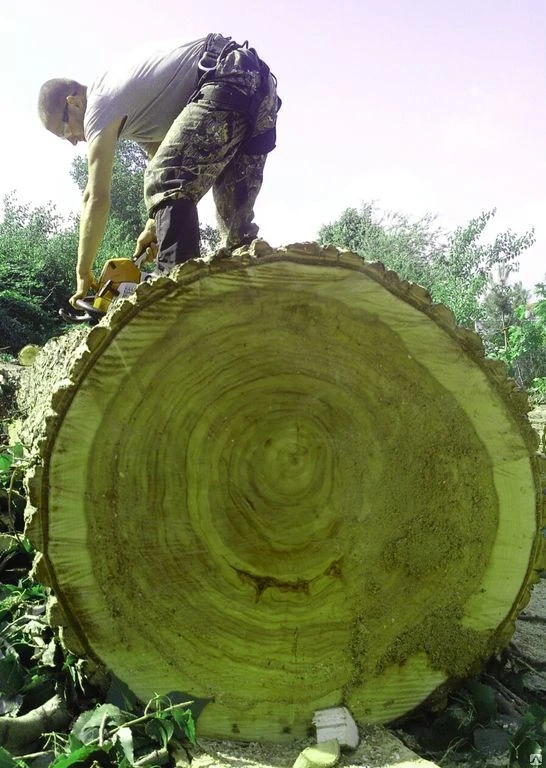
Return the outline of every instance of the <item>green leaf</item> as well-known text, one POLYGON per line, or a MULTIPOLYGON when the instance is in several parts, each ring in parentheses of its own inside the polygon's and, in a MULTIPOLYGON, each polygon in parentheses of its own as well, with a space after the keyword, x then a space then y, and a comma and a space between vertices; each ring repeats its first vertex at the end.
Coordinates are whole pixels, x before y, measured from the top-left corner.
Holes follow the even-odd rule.
POLYGON ((24 537, 22 540, 22 544, 24 551, 28 554, 34 554, 35 550, 34 548, 28 539, 28 538, 24 537))
POLYGON ((13 457, 16 458, 23 458, 24 454, 24 449, 21 443, 14 443, 14 444, 10 446, 9 450, 13 457))
POLYGON ((19 692, 25 681, 25 671, 17 658, 13 655, 9 655, 4 658, 0 659, 0 693, 6 697, 10 698, 19 692))
POLYGON ((546 709, 539 704, 531 704, 528 711, 531 716, 536 720, 537 725, 542 725, 546 720, 546 709))
POLYGON ((0 768, 16 768, 20 763, 14 759, 10 753, 2 747, 0 747, 0 768))
POLYGON ((471 698, 475 708, 478 721, 482 723, 488 723, 497 711, 497 704, 494 690, 489 686, 476 680, 468 680, 465 686, 471 695, 471 698))
POLYGON ((183 736, 186 736, 194 745, 196 742, 196 730, 193 716, 190 710, 173 709, 171 713, 172 718, 181 730, 183 736))
POLYGON ((68 740, 66 748, 67 752, 71 753, 76 751, 82 747, 85 746, 79 738, 71 731, 68 735, 68 740))
POLYGON ((128 727, 121 727, 114 735, 112 740, 114 744, 119 743, 127 760, 130 765, 134 765, 134 758, 133 735, 131 729, 128 727))
POLYGON ((102 724, 118 726, 123 724, 125 717, 119 708, 111 704, 103 704, 93 710, 82 713, 76 721, 73 727, 72 732, 84 745, 88 745, 97 740, 100 728, 102 724))
POLYGON ((111 748, 111 744, 106 744, 102 747, 94 746, 84 746, 72 752, 68 755, 64 755, 58 758, 52 763, 50 768, 66 768, 83 763, 89 765, 91 761, 87 758, 94 757, 99 765, 105 765, 104 756, 105 758, 111 748), (99 759, 103 756, 103 760, 99 759))
POLYGON ((168 743, 174 732, 175 727, 173 722, 167 719, 156 717, 148 723, 145 730, 148 736, 160 744, 163 748, 167 747, 168 743))
POLYGON ((7 452, 2 452, 4 453, 0 453, 0 472, 8 472, 11 466, 13 461, 13 457, 7 452))

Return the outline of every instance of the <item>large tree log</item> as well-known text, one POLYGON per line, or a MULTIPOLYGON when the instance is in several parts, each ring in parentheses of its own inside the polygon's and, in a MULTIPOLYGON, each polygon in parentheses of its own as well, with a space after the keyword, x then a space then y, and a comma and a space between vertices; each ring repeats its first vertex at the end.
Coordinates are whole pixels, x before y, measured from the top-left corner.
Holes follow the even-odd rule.
POLYGON ((170 277, 144 285, 89 333, 78 333, 45 352, 34 365, 27 430, 40 440, 30 495, 28 534, 42 554, 38 571, 56 594, 67 645, 108 667, 143 699, 177 689, 211 701, 198 720, 201 735, 280 742, 304 735, 316 709, 345 704, 358 722, 387 722, 412 709, 446 681, 467 675, 509 640, 516 614, 525 603, 539 563, 542 496, 535 456, 537 439, 526 418, 527 399, 506 377, 502 364, 485 360, 478 336, 456 327, 451 311, 432 303, 425 290, 351 254, 307 244, 274 250, 260 242, 229 259, 187 263, 170 277), (48 391, 45 419, 41 391, 48 391))

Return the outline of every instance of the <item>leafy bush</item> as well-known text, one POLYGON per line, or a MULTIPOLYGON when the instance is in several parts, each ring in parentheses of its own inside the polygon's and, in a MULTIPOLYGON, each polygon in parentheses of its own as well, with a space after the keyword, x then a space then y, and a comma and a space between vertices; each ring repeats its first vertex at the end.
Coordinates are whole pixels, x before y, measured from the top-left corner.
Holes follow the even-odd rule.
POLYGON ((505 330, 503 346, 491 352, 491 356, 501 359, 507 364, 510 375, 514 377, 520 386, 527 389, 534 404, 542 402, 545 395, 546 367, 546 286, 538 284, 536 288, 540 297, 537 302, 529 306, 519 306, 514 309, 511 324, 505 330))
POLYGON ((28 343, 42 344, 55 333, 56 328, 59 324, 54 317, 34 301, 13 290, 0 290, 0 337, 2 345, 2 351, 17 351, 28 343))
POLYGON ((360 212, 353 208, 347 209, 338 220, 321 228, 319 232, 319 241, 350 249, 370 261, 379 261, 397 272, 401 278, 420 283, 430 291, 434 301, 444 303, 452 309, 459 324, 473 328, 482 316, 482 301, 492 269, 499 265, 515 265, 520 254, 534 243, 534 231, 518 236, 508 230, 497 235, 491 244, 484 243, 481 239, 485 229, 494 216, 495 211, 481 213, 464 227, 458 227, 452 232, 444 232, 435 225, 433 216, 426 216, 414 222, 401 213, 388 213, 380 216, 371 204, 363 205, 360 212))
POLYGON ((29 343, 41 344, 53 335, 62 331, 64 324, 58 315, 58 308, 70 294, 72 281, 68 271, 68 266, 73 258, 76 236, 73 230, 63 228, 66 224, 53 205, 33 207, 19 203, 12 194, 4 199, 4 216, 0 226, 0 345, 3 352, 16 353, 23 346, 29 343))

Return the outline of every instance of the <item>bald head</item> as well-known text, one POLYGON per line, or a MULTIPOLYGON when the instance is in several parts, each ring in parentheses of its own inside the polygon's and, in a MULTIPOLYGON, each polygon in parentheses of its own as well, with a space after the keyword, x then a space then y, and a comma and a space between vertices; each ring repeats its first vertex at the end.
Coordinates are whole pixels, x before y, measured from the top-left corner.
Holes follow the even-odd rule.
POLYGON ((63 78, 56 78, 46 81, 40 88, 38 100, 38 110, 40 119, 43 125, 50 131, 52 123, 58 121, 59 116, 62 116, 66 106, 67 97, 71 96, 84 95, 86 91, 86 87, 74 80, 63 78))

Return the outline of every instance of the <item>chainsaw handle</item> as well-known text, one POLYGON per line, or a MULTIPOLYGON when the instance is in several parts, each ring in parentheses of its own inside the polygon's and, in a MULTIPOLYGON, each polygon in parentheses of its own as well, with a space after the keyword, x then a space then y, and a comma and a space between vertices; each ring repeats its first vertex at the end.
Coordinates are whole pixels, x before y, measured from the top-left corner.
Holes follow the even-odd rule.
POLYGON ((80 323, 91 322, 92 320, 91 316, 86 313, 82 312, 76 312, 64 309, 65 308, 59 308, 58 312, 62 319, 68 322, 73 323, 80 323))
POLYGON ((95 325, 104 315, 105 313, 99 310, 95 309, 89 301, 82 299, 77 299, 75 303, 77 308, 82 311, 73 311, 62 308, 59 309, 59 315, 66 321, 74 323, 84 323, 88 322, 95 325))
POLYGON ((84 299, 77 299, 75 303, 76 307, 82 310, 88 314, 96 321, 100 320, 104 316, 105 312, 101 310, 97 310, 88 300, 84 299))

